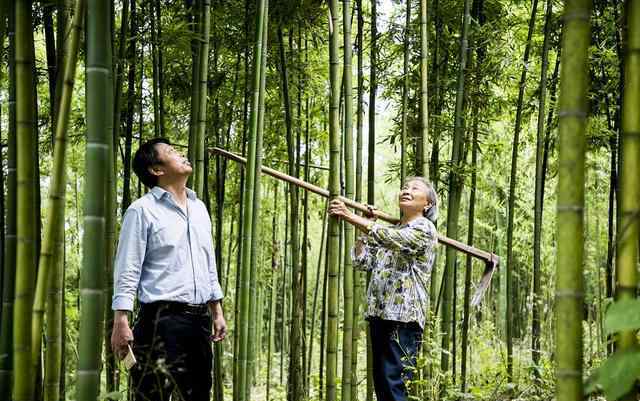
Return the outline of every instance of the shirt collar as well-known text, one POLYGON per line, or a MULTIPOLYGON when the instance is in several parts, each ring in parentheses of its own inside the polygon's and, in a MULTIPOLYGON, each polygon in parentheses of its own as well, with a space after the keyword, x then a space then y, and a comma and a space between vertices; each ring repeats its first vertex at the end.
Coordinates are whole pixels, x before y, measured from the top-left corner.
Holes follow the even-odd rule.
MULTIPOLYGON (((155 198, 159 200, 166 196, 170 195, 170 193, 161 187, 157 186, 156 186, 151 189, 151 193, 153 194, 155 198)), ((195 192, 189 188, 185 188, 186 190, 187 198, 191 200, 196 200, 197 196, 195 192)))

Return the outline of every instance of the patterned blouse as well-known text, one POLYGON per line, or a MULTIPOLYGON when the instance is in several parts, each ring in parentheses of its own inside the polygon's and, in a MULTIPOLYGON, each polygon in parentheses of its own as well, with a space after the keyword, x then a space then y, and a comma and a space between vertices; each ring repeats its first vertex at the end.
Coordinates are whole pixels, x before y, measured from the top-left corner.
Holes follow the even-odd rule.
POLYGON ((371 227, 369 235, 364 235, 360 238, 363 248, 359 255, 356 254, 357 243, 351 253, 355 267, 372 273, 367 295, 368 305, 365 316, 403 322, 417 322, 423 329, 429 299, 428 292, 431 269, 434 261, 437 232, 433 222, 421 216, 404 225, 390 226, 383 226, 376 223, 371 227))

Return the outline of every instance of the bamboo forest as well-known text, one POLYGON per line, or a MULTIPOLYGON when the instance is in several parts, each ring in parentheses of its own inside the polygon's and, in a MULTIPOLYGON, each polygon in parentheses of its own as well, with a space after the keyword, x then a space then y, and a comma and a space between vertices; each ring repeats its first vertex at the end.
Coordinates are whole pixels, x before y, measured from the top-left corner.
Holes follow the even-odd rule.
MULTIPOLYGON (((363 401, 640 400, 640 307, 638 274, 640 245, 640 0, 1 0, 0 21, 0 401, 106 400, 363 401), (137 242, 153 229, 130 226, 143 202, 162 198, 170 165, 158 160, 139 170, 149 140, 151 159, 166 156, 157 149, 174 149, 184 172, 185 209, 176 205, 168 231, 178 232, 186 209, 188 253, 195 238, 210 247, 214 296, 195 303, 157 302, 179 311, 202 311, 208 318, 206 353, 182 362, 190 370, 203 359, 205 397, 182 395, 179 380, 168 397, 139 398, 135 372, 143 316, 150 307, 145 271, 131 289, 133 310, 117 307, 121 285, 120 260, 125 249, 142 249, 146 269, 159 239, 137 242), (403 398, 381 396, 380 359, 373 327, 386 321, 373 316, 376 279, 386 274, 359 268, 359 252, 387 232, 429 229, 429 258, 400 244, 389 262, 381 247, 371 263, 431 263, 420 275, 424 316, 394 323, 417 332, 417 349, 401 362, 403 398), (416 220, 407 220, 407 208, 424 198, 416 220), (201 203, 210 219, 188 222, 201 203), (114 346, 127 324, 124 354, 114 346)), ((195 297, 208 276, 197 280, 192 250, 187 280, 195 297)), ((155 367, 170 376, 171 364, 161 357, 155 367)), ((411 302, 398 287, 395 306, 411 302)), ((178 272, 159 273, 178 283, 178 272)))

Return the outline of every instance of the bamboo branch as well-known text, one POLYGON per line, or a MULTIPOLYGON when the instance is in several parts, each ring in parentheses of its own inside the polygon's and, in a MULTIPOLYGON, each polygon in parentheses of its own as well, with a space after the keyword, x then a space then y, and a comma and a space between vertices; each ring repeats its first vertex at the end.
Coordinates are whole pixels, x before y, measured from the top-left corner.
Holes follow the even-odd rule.
MULTIPOLYGON (((445 245, 484 261, 491 270, 495 269, 499 264, 500 258, 496 255, 490 252, 482 250, 447 237, 438 233, 438 241, 445 245)), ((329 198, 329 191, 323 188, 319 187, 297 178, 288 175, 268 167, 262 166, 262 172, 273 177, 293 184, 326 198, 329 198)), ((240 163, 245 164, 247 159, 220 148, 215 147, 208 150, 212 153, 219 155, 240 163)), ((366 213, 370 213, 370 207, 347 198, 340 196, 338 198, 348 206, 356 210, 366 213)), ((382 211, 373 209, 373 212, 376 217, 392 224, 397 224, 399 219, 382 211)), ((487 269, 484 274, 488 274, 487 269)))

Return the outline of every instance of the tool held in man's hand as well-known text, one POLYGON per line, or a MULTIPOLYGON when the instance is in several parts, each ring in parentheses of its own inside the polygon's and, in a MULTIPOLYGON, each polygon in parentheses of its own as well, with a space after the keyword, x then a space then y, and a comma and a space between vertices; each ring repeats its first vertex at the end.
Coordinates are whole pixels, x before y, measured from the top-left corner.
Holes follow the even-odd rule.
POLYGON ((127 344, 128 351, 124 359, 123 360, 124 365, 127 370, 130 370, 137 362, 131 347, 130 344, 127 344))

